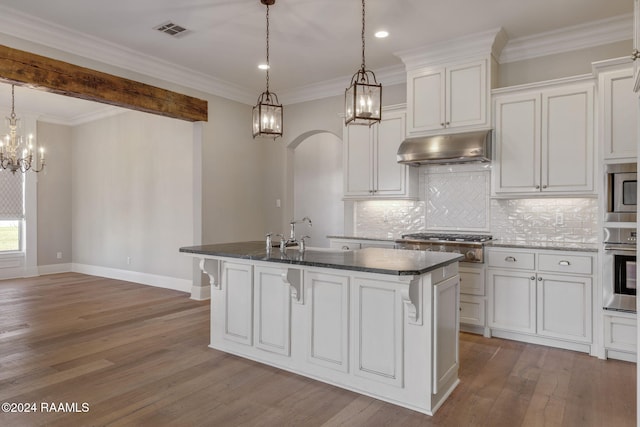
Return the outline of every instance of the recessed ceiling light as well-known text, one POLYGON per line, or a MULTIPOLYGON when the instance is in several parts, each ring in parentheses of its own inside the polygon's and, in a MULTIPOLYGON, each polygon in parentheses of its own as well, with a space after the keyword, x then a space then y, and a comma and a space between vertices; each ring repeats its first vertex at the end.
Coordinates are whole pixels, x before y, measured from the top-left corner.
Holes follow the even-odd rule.
POLYGON ((374 34, 376 38, 385 38, 389 36, 389 34, 388 32, 384 30, 379 30, 381 31, 378 31, 374 34))
POLYGON ((266 70, 270 68, 270 66, 266 64, 260 64, 259 63, 258 68, 262 70, 266 70))

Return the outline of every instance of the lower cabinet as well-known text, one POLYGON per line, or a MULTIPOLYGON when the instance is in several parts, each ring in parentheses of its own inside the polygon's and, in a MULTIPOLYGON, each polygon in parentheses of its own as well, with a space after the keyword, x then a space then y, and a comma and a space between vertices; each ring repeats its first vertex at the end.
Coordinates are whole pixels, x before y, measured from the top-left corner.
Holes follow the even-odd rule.
POLYGON ((486 270, 483 264, 478 264, 466 263, 461 266, 459 271, 460 281, 460 317, 461 329, 468 332, 480 332, 488 335, 486 320, 486 296, 485 280, 486 270))
POLYGON ((608 357, 612 357, 618 359, 636 362, 637 340, 637 318, 635 314, 631 313, 615 313, 605 312, 603 321, 604 325, 604 346, 608 357))
POLYGON ((593 274, 594 258, 592 254, 568 253, 541 250, 537 251, 498 249, 490 249, 488 274, 489 290, 489 325, 493 335, 500 336, 507 332, 507 337, 590 352, 593 333, 593 274))
POLYGON ((288 370, 432 415, 458 384, 459 358, 458 340, 460 317, 460 287, 458 265, 454 263, 417 276, 402 276, 245 260, 215 260, 208 273, 212 278, 210 347, 288 370))

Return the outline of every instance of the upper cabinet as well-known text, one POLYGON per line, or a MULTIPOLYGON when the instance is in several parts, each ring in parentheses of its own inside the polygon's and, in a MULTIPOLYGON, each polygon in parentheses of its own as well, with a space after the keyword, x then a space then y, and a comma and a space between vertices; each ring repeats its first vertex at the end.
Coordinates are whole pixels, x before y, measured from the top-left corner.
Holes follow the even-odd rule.
POLYGON ((491 123, 491 89, 497 85, 497 60, 507 40, 506 34, 501 28, 446 41, 419 48, 397 53, 404 63, 407 71, 407 137, 424 136, 490 128, 491 123))
POLYGON ((369 199, 374 198, 413 199, 417 198, 417 187, 418 169, 397 163, 397 151, 405 136, 406 114, 404 106, 383 108, 382 121, 370 127, 364 126, 345 126, 343 138, 344 148, 344 199, 369 199))
POLYGON ((626 159, 635 161, 637 154, 637 131, 638 121, 636 112, 637 96, 634 92, 634 65, 629 57, 598 62, 593 64, 594 73, 598 76, 598 111, 600 135, 599 135, 603 151, 602 155, 605 160, 626 159))
POLYGON ((407 128, 408 135, 415 136, 433 132, 440 133, 446 130, 456 130, 462 128, 489 126, 488 113, 489 85, 487 79, 488 67, 486 59, 467 63, 461 63, 444 67, 427 68, 410 71, 407 75, 407 98, 409 114, 407 128))
POLYGON ((493 194, 497 196, 509 196, 543 194, 557 196, 594 195, 594 84, 590 79, 565 84, 527 85, 526 89, 496 91, 494 101, 496 160, 492 169, 493 194))

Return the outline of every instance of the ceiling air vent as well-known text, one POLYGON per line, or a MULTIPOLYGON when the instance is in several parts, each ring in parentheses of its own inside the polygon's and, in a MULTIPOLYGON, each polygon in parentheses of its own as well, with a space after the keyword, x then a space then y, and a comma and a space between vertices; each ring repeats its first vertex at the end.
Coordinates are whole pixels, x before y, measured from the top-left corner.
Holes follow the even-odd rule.
POLYGON ((184 35, 190 32, 185 28, 181 26, 169 21, 169 22, 164 23, 153 28, 159 31, 169 35, 173 37, 179 37, 184 35))

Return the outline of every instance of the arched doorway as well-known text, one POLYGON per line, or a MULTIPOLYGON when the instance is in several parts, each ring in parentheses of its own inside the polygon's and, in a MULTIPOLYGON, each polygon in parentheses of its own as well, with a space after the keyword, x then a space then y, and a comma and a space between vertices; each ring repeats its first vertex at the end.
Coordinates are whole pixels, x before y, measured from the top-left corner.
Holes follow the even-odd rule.
POLYGON ((342 235, 344 231, 344 216, 342 158, 342 140, 332 133, 319 131, 306 133, 295 140, 289 147, 293 153, 293 210, 295 220, 306 216, 312 219, 314 227, 308 228, 300 227, 297 231, 297 236, 310 235, 309 246, 322 247, 329 247, 326 235, 342 235))

